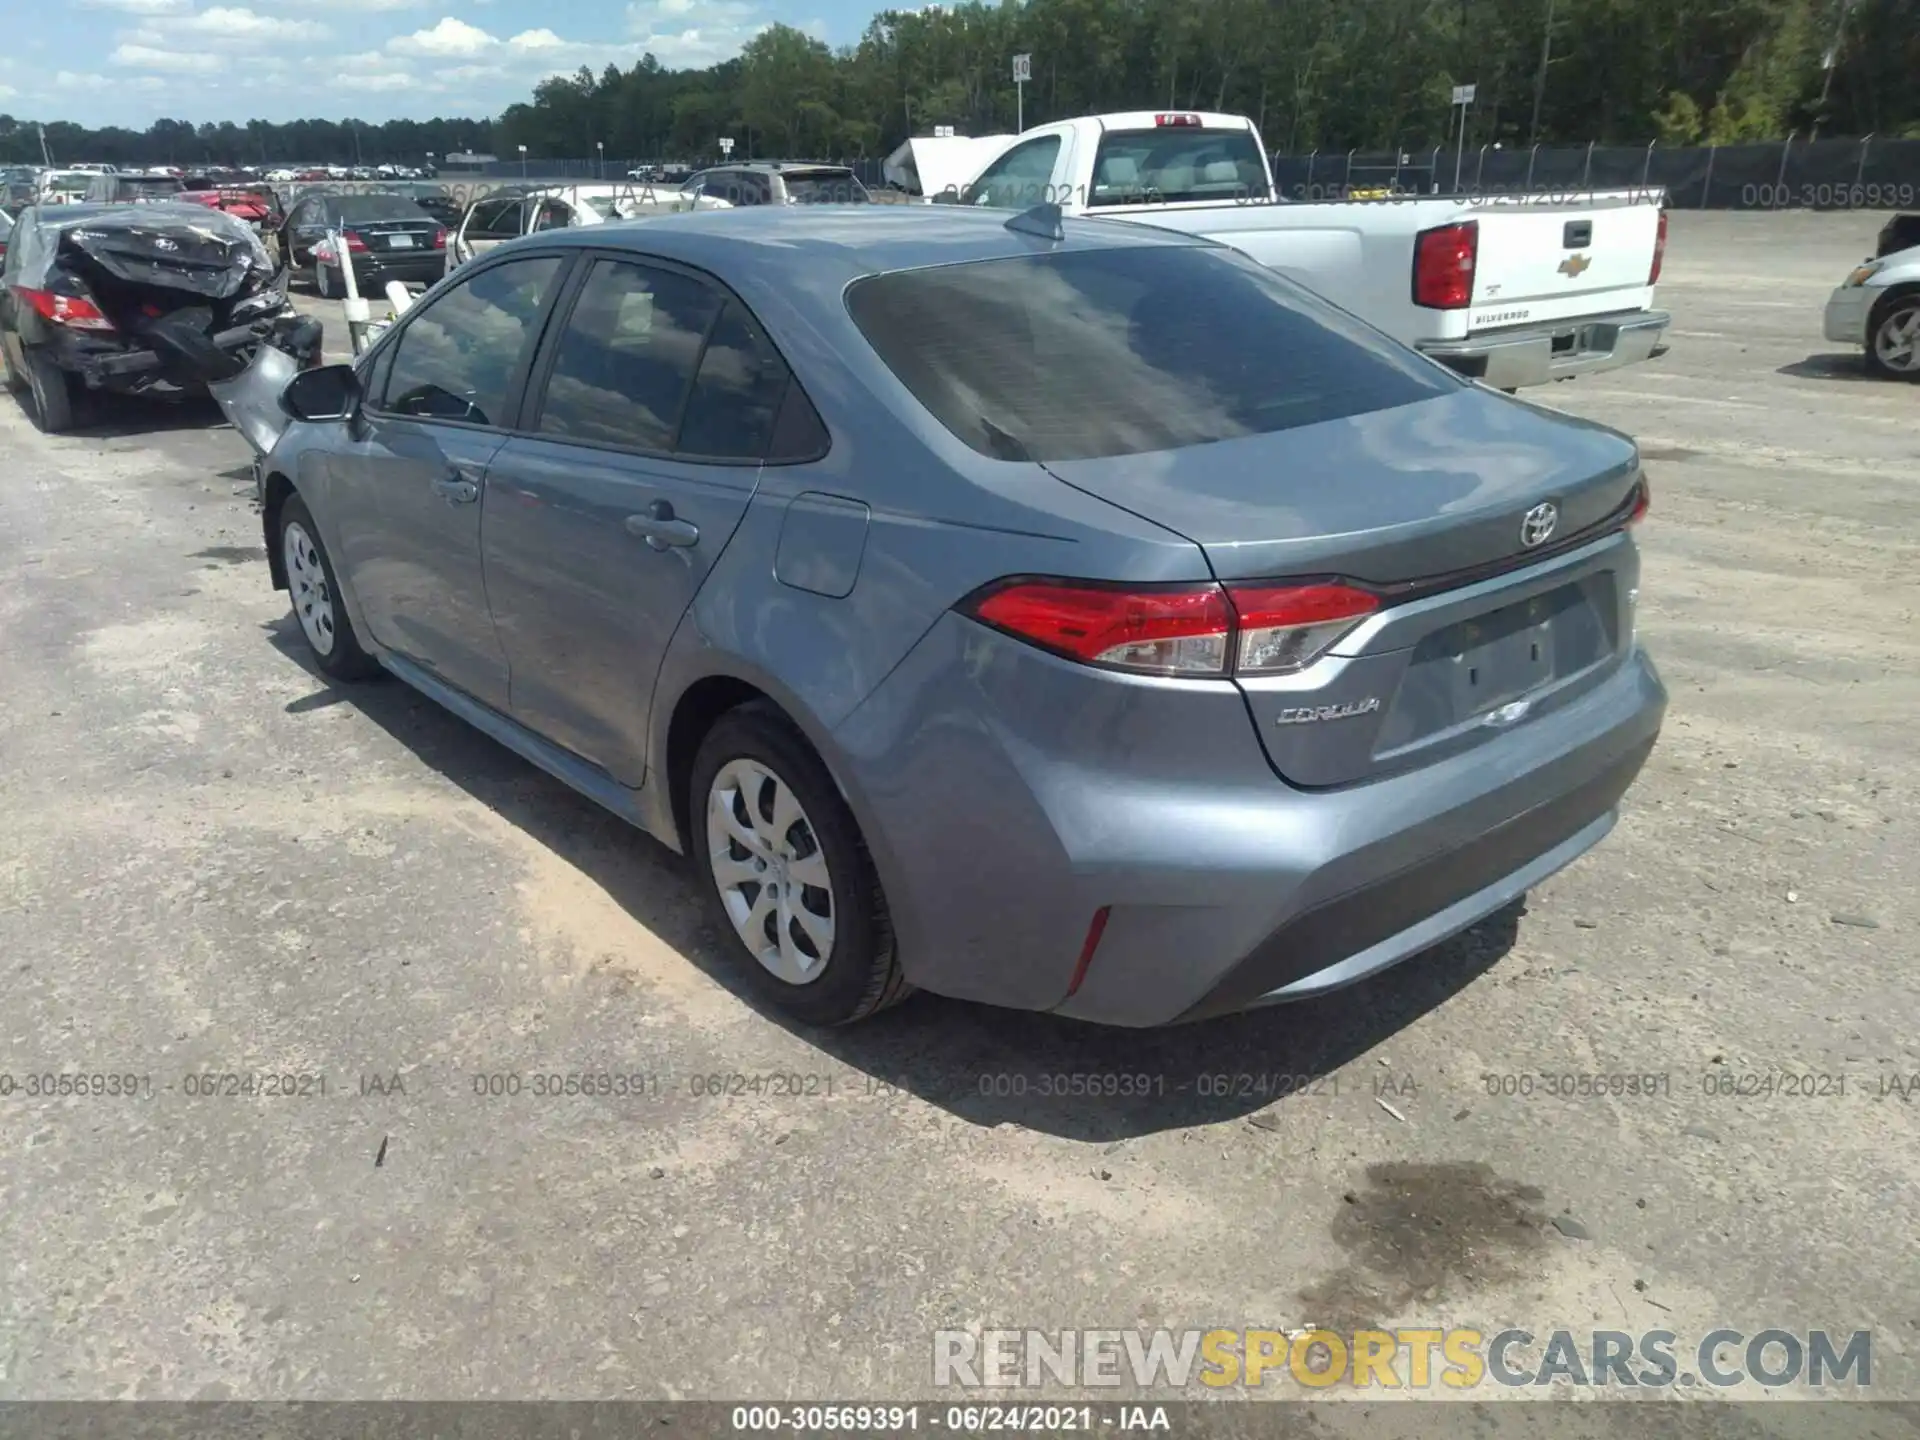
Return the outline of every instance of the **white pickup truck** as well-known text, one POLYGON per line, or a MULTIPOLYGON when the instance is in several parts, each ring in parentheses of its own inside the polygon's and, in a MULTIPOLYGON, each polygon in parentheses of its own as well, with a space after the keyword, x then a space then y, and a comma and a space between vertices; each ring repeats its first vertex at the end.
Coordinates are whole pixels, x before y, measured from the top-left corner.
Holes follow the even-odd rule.
POLYGON ((1249 119, 1224 114, 1139 112, 1070 119, 1025 130, 988 162, 970 184, 936 200, 1017 209, 1053 203, 1065 212, 1149 224, 1215 239, 1296 280, 1416 349, 1489 386, 1510 390, 1631 364, 1659 352, 1670 317, 1653 307, 1668 227, 1662 190, 1587 192, 1575 196, 1409 197, 1297 203, 1278 198, 1258 131, 1249 119))

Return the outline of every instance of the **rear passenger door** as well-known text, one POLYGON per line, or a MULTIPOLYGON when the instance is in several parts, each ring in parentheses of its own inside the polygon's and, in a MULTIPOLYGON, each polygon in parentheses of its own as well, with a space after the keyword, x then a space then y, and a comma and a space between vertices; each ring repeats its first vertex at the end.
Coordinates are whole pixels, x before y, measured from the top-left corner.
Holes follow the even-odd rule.
POLYGON ((642 257, 604 255, 585 268, 557 313, 530 383, 528 414, 489 467, 483 546, 486 589, 511 676, 510 706, 515 719, 633 788, 642 784, 652 687, 669 639, 751 500, 789 379, 787 367, 739 300, 699 273, 642 257))

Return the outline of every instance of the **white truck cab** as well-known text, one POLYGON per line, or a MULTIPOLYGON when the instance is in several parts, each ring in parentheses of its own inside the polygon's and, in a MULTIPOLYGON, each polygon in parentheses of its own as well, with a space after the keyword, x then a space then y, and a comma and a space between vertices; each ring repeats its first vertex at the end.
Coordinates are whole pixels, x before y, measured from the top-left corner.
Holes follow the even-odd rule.
POLYGON ((1378 199, 1297 203, 1278 198, 1257 128, 1246 117, 1204 112, 1129 112, 1062 120, 1020 133, 947 201, 1012 209, 1057 203, 1063 212, 1160 226, 1217 240, 1286 275, 1461 373, 1508 390, 1636 363, 1658 352, 1670 318, 1653 304, 1667 235, 1663 190, 1463 198, 1392 195, 1378 199))

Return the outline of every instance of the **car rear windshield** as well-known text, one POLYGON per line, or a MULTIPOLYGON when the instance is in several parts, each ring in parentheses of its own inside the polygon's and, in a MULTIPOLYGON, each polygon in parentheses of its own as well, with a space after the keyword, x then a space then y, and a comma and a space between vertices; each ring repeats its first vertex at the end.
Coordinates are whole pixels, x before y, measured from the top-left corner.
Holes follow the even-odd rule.
POLYGON ((851 171, 822 171, 800 174, 786 172, 783 177, 791 203, 820 204, 866 203, 870 201, 870 194, 851 171))
POLYGON ((1227 200, 1265 200, 1272 196, 1266 169, 1255 135, 1249 130, 1169 127, 1148 130, 1107 132, 1096 153, 1092 186, 1086 202, 1089 207, 1227 200))
POLYGON ((880 357, 919 402, 956 436, 981 454, 1009 460, 1070 460, 1147 453, 1278 431, 1395 407, 1449 392, 1463 383, 1359 321, 1236 252, 1213 246, 1155 245, 1017 257, 882 274, 857 281, 846 293, 852 319, 880 357))
POLYGON ((390 220, 412 220, 421 221, 430 219, 414 202, 402 196, 386 195, 346 195, 338 198, 337 205, 341 220, 345 222, 372 222, 390 220))

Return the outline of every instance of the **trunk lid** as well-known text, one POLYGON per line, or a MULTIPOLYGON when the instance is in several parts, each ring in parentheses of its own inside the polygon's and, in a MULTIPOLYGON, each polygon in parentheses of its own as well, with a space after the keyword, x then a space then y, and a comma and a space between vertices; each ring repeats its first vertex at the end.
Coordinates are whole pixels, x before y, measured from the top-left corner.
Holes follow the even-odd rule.
POLYGON ((361 222, 350 227, 367 245, 370 253, 383 255, 433 252, 433 237, 444 227, 430 219, 361 222))
POLYGON ((1644 309, 1651 305, 1653 288, 1649 283, 1659 225, 1660 195, 1656 192, 1580 206, 1522 201, 1477 204, 1470 212, 1480 228, 1469 328, 1474 331, 1644 309))
POLYGON ((1636 447, 1619 433, 1472 388, 1431 400, 1262 436, 1125 457, 1046 463, 1057 478, 1196 541, 1222 582, 1340 577, 1378 592, 1382 606, 1302 671, 1237 679, 1270 762, 1284 779, 1303 788, 1346 785, 1497 740, 1506 730, 1569 702, 1603 677, 1631 645, 1637 553, 1621 531, 1642 480, 1636 447), (1541 536, 1543 505, 1555 507, 1552 527, 1541 536))
POLYGON ((1199 543, 1220 580, 1237 580, 1335 574, 1375 584, 1395 584, 1497 564, 1523 554, 1520 520, 1531 507, 1550 500, 1559 510, 1552 541, 1599 523, 1623 504, 1638 474, 1637 451, 1631 439, 1603 426, 1543 411, 1476 387, 1463 387, 1438 398, 1253 437, 1127 456, 1047 462, 1047 469, 1066 482, 1199 543))

